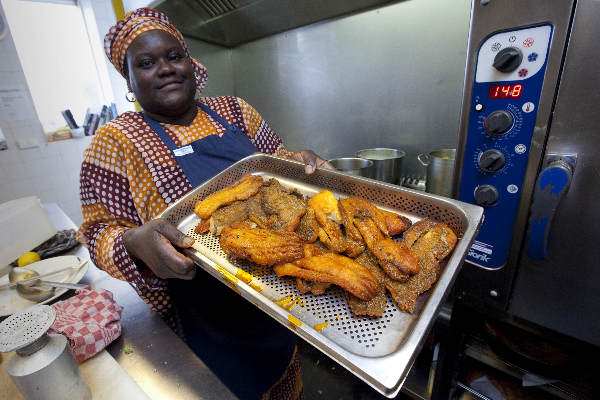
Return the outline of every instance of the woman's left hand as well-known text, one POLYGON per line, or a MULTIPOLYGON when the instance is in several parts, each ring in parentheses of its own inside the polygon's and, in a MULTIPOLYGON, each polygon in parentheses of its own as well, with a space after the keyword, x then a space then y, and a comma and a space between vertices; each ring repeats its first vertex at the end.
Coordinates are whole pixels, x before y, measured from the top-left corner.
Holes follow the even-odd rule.
POLYGON ((318 167, 329 169, 335 169, 327 160, 323 159, 316 154, 310 150, 300 150, 302 151, 292 153, 291 158, 297 161, 303 162, 305 165, 305 173, 310 174, 314 172, 317 166, 318 167))

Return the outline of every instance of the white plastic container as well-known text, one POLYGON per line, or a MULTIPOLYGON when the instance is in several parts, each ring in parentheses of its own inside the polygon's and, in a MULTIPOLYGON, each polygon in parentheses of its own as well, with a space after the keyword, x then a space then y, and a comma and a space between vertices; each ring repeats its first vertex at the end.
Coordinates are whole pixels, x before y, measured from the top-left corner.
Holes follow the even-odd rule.
POLYGON ((7 265, 16 259, 24 253, 30 251, 34 248, 55 235, 57 231, 45 212, 39 199, 33 196, 23 198, 9 201, 0 205, 0 272, 7 265))

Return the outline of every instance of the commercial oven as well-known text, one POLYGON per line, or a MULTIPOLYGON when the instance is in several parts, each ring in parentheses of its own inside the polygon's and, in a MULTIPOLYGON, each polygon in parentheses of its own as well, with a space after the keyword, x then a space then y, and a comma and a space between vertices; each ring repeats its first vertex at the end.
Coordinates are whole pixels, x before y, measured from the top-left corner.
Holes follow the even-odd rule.
POLYGON ((600 309, 600 247, 598 243, 600 223, 600 207, 597 203, 600 193, 600 132, 597 121, 600 111, 600 55, 598 51, 600 0, 473 0, 455 177, 455 192, 458 199, 483 206, 485 220, 468 256, 455 288, 456 295, 464 301, 506 311, 510 314, 595 345, 600 345, 600 320, 597 316, 600 309))

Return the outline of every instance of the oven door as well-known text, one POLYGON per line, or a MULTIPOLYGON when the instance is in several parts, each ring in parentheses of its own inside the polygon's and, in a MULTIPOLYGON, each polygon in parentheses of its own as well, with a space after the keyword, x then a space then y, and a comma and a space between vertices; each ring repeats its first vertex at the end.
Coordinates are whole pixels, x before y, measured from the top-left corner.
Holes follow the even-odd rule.
POLYGON ((516 272, 516 277, 509 303, 510 313, 560 332, 600 346, 600 320, 597 316, 600 310, 600 204, 600 131, 597 120, 600 115, 600 81, 597 76, 600 69, 600 54, 597 50, 597 41, 600 31, 597 22, 600 18, 600 2, 591 0, 578 0, 576 7, 561 78, 540 173, 537 180, 529 215, 529 221, 516 272))

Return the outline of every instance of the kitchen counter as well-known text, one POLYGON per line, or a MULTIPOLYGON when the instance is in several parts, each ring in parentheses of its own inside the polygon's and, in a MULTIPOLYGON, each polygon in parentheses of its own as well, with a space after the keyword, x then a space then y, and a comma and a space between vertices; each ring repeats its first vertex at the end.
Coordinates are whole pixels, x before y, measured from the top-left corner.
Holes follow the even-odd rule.
MULTIPOLYGON (((106 349, 129 376, 151 399, 214 399, 227 400, 236 398, 210 370, 162 320, 159 316, 151 311, 128 283, 113 278, 90 262, 89 268, 81 282, 89 284, 93 288, 102 288, 112 292, 117 303, 123 307, 122 320, 122 335, 107 347, 106 349)), ((77 228, 67 215, 55 204, 45 204, 44 207, 50 219, 58 230, 77 228)), ((89 253, 82 245, 68 253, 89 259, 89 253)))

